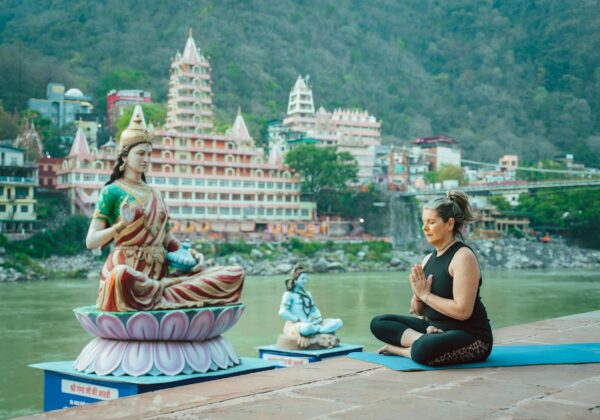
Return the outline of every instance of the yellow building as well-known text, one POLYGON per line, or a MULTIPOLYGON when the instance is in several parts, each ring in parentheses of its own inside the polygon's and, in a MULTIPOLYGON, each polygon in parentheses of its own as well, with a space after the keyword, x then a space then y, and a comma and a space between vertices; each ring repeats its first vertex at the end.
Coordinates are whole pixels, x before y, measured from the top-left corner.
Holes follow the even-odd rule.
POLYGON ((34 162, 25 161, 25 150, 6 145, 0 145, 0 233, 27 233, 33 231, 36 220, 36 209, 35 188, 38 182, 37 177, 37 168, 34 162))

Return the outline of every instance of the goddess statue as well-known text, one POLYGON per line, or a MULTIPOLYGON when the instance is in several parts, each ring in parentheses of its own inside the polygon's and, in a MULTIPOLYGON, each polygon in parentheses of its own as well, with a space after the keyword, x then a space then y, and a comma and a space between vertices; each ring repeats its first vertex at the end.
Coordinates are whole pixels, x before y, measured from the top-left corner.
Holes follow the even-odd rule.
POLYGON ((309 277, 302 265, 297 264, 292 271, 292 276, 285 281, 286 291, 283 295, 278 315, 285 320, 284 333, 278 340, 277 347, 290 349, 294 347, 302 349, 311 348, 329 348, 339 345, 339 340, 335 333, 343 324, 341 319, 323 318, 320 311, 315 304, 311 293, 305 289, 309 277))
POLYGON ((182 246, 170 230, 167 208, 159 192, 148 185, 145 180, 145 173, 149 170, 152 150, 151 137, 146 128, 141 108, 137 106, 128 127, 120 136, 117 161, 109 180, 100 192, 99 200, 90 225, 85 244, 90 250, 102 247, 114 241, 115 245, 103 266, 96 308, 103 311, 116 312, 174 309, 232 304, 238 302, 243 288, 244 270, 238 266, 203 268, 202 255, 190 249, 197 263, 189 272, 178 270, 168 274, 167 253, 178 251, 182 246))

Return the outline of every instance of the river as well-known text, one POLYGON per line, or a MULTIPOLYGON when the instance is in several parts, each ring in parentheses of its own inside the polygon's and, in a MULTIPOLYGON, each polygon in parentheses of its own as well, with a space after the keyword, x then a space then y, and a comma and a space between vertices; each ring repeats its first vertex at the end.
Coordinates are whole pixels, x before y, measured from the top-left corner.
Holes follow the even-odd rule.
MULTIPOLYGON (((0 418, 4 418, 41 412, 43 392, 42 372, 26 367, 32 363, 47 361, 72 360, 92 337, 83 330, 73 315, 72 308, 94 304, 98 282, 73 279, 0 284, 0 418)), ((600 295, 600 273, 596 270, 571 270, 492 271, 484 272, 484 283, 481 294, 494 328, 599 309, 600 295)), ((406 313, 410 295, 407 273, 387 273, 310 274, 307 288, 311 291, 324 317, 341 317, 345 324, 338 334, 343 342, 364 344, 366 350, 375 350, 379 343, 369 334, 369 322, 373 316, 383 313, 406 313)), ((276 316, 283 288, 283 277, 248 277, 242 299, 248 308, 236 326, 226 334, 240 355, 256 357, 256 346, 274 343, 284 323, 276 316)))

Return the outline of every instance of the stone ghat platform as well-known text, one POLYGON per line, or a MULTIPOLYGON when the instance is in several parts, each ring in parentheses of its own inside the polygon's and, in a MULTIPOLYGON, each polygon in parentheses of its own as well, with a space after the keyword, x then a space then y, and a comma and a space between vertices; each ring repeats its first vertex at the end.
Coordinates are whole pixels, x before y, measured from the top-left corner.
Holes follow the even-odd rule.
MULTIPOLYGON (((399 372, 345 357, 341 357, 313 364, 269 371, 139 395, 107 402, 46 413, 43 418, 115 418, 140 419, 144 418, 193 419, 200 418, 221 419, 244 418, 277 419, 360 419, 367 418, 390 419, 406 418, 451 419, 493 418, 600 419, 600 364, 554 365, 412 372, 399 372)), ((592 312, 499 329, 495 331, 496 344, 571 343, 600 341, 600 310, 592 312)))

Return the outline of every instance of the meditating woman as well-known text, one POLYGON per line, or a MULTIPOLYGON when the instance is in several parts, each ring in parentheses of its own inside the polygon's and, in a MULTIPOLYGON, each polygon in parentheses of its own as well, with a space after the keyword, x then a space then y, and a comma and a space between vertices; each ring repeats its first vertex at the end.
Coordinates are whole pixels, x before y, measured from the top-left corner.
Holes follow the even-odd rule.
POLYGON ((408 357, 419 363, 434 366, 487 360, 492 348, 493 338, 486 310, 480 299, 479 292, 482 280, 479 264, 472 249, 456 238, 462 238, 461 230, 473 219, 468 197, 464 193, 451 191, 446 196, 432 199, 424 207, 422 215, 423 229, 428 242, 435 248, 434 252, 424 258, 422 264, 414 265, 409 276, 413 293, 410 305, 411 313, 421 316, 382 315, 374 318, 371 323, 371 331, 379 339, 387 344, 379 349, 379 353, 408 357))
POLYGON ((136 107, 130 125, 120 136, 117 161, 110 179, 101 190, 98 203, 87 234, 86 244, 89 249, 95 249, 106 245, 114 240, 115 245, 102 269, 99 292, 96 308, 107 311, 132 311, 209 306, 236 303, 240 297, 244 279, 243 269, 239 266, 203 268, 201 254, 192 252, 199 263, 187 273, 175 272, 168 276, 167 252, 179 250, 181 244, 170 231, 167 209, 159 192, 150 187, 145 181, 145 174, 149 169, 152 149, 151 138, 145 127, 141 107, 136 107))

